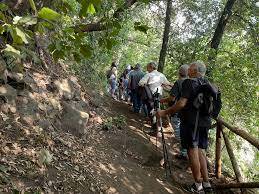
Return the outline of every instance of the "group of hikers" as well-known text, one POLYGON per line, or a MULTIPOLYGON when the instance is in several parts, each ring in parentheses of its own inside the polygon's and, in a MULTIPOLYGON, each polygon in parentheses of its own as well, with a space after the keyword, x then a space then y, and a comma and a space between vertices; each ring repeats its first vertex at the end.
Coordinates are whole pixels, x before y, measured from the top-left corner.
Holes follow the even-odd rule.
POLYGON ((151 128, 148 134, 152 136, 161 137, 161 132, 158 120, 164 117, 170 118, 171 124, 174 130, 175 137, 181 142, 180 156, 189 160, 194 181, 194 184, 190 187, 190 191, 194 193, 212 193, 212 188, 209 181, 207 165, 206 150, 208 146, 208 133, 212 124, 211 119, 217 117, 221 107, 220 94, 217 88, 206 79, 206 65, 201 61, 196 61, 188 65, 186 64, 179 67, 178 74, 178 78, 172 85, 167 79, 165 75, 157 71, 157 64, 153 62, 148 63, 146 67, 147 73, 142 72, 140 64, 137 64, 133 69, 129 64, 118 79, 117 76, 117 67, 115 63, 112 64, 110 72, 107 77, 109 81, 111 96, 116 99, 121 98, 132 103, 133 110, 136 114, 142 112, 148 117, 151 128), (159 102, 163 105, 167 104, 167 109, 154 111, 156 104, 154 100, 155 95, 159 95, 159 102), (169 97, 163 97, 163 89, 170 88, 169 97), (116 90, 120 95, 116 98, 116 90))

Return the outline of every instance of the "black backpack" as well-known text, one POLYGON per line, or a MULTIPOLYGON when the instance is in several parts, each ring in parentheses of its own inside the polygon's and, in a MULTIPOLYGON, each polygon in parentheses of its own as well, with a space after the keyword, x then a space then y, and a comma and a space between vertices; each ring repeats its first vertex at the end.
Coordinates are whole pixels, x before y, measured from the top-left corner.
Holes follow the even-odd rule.
POLYGON ((152 92, 149 87, 150 86, 144 85, 146 86, 139 86, 138 88, 138 92, 142 101, 151 101, 153 100, 153 96, 152 92))
POLYGON ((217 87, 211 83, 209 82, 202 82, 202 80, 198 79, 199 85, 195 93, 196 95, 193 101, 193 106, 198 110, 200 115, 206 116, 210 116, 212 118, 217 118, 219 114, 222 107, 221 97, 221 93, 217 87))
POLYGON ((109 69, 106 73, 106 77, 108 81, 109 80, 112 74, 112 71, 110 70, 109 69))

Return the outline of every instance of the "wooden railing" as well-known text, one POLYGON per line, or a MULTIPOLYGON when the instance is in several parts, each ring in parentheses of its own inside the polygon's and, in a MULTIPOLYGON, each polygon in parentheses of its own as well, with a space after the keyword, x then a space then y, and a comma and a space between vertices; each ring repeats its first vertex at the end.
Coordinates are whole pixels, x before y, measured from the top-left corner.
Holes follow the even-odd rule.
POLYGON ((226 136, 225 128, 229 129, 232 132, 241 137, 257 148, 258 151, 259 149, 259 139, 252 136, 248 133, 240 128, 234 127, 227 123, 221 118, 219 118, 215 121, 217 121, 216 130, 216 140, 215 161, 215 172, 216 178, 218 178, 222 177, 222 165, 221 160, 222 140, 223 137, 227 151, 229 157, 235 174, 236 179, 236 183, 222 184, 216 185, 217 190, 218 189, 235 188, 240 188, 242 193, 246 193, 246 189, 245 191, 244 188, 259 188, 259 182, 256 182, 244 183, 243 180, 241 173, 239 169, 238 164, 229 139, 227 135, 226 136))

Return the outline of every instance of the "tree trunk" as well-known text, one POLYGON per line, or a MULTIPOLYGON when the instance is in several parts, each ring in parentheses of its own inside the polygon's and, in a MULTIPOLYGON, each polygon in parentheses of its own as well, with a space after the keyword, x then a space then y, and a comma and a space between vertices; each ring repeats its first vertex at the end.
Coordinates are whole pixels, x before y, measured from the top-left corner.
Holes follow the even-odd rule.
POLYGON ((169 39, 170 27, 171 23, 172 7, 172 0, 167 0, 167 6, 166 13, 165 24, 163 38, 162 48, 161 48, 159 60, 158 71, 163 72, 165 63, 166 56, 168 45, 169 39))
POLYGON ((208 62, 210 66, 209 69, 209 76, 212 76, 212 72, 214 67, 215 67, 215 60, 217 55, 217 51, 220 43, 222 39, 226 25, 228 21, 232 14, 232 10, 233 6, 236 1, 237 0, 228 0, 222 13, 218 23, 212 39, 210 45, 210 47, 213 51, 209 54, 208 58, 208 62))

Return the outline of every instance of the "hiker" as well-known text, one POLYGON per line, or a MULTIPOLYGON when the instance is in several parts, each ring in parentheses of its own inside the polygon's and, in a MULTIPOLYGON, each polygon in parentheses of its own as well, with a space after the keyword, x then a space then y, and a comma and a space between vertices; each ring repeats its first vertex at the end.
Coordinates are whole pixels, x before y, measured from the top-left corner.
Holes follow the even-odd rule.
POLYGON ((127 65, 120 78, 120 96, 121 100, 126 100, 124 101, 128 102, 129 96, 128 81, 129 83, 129 75, 131 71, 132 67, 131 69, 131 65, 127 65))
POLYGON ((141 93, 143 102, 146 105, 148 114, 151 124, 151 131, 148 133, 153 136, 159 136, 158 130, 157 121, 156 117, 154 113, 154 105, 153 96, 157 91, 161 97, 162 96, 163 88, 163 86, 168 86, 172 85, 170 83, 165 76, 165 75, 157 71, 157 64, 153 62, 151 62, 147 64, 147 71, 148 73, 139 81, 139 85, 143 88, 141 93))
POLYGON ((115 62, 113 62, 111 66, 111 69, 108 71, 106 77, 107 75, 108 82, 110 86, 110 91, 109 91, 112 97, 112 98, 116 99, 116 95, 117 83, 117 66, 115 62))
POLYGON ((141 69, 141 65, 137 63, 134 69, 130 74, 129 77, 129 81, 128 88, 129 88, 131 92, 131 96, 133 105, 133 112, 138 113, 140 112, 142 105, 142 103, 140 95, 138 91, 139 85, 138 87, 139 82, 144 76, 144 74, 142 70, 141 69))
MULTIPOLYGON (((189 65, 185 65, 187 64, 180 66, 178 73, 179 78, 174 84, 170 91, 170 96, 166 98, 163 98, 159 101, 162 103, 166 103, 170 106, 174 105, 180 98, 182 93, 182 84, 185 79, 188 78, 188 71, 189 65)), ((174 130, 176 139, 180 141, 180 118, 178 113, 176 113, 171 115, 170 114, 170 118, 172 126, 174 130)), ((187 150, 182 148, 182 146, 180 146, 180 154, 176 156, 181 159, 187 159, 187 150)))
POLYGON ((207 164, 207 160, 205 151, 208 146, 208 131, 211 125, 211 120, 210 116, 201 114, 198 118, 197 115, 198 113, 194 106, 195 94, 196 94, 201 82, 204 83, 210 83, 204 78, 206 71, 206 67, 203 62, 199 61, 192 63, 189 68, 188 72, 189 78, 184 81, 182 85, 182 91, 181 98, 177 101, 175 105, 165 110, 158 111, 156 116, 163 117, 169 114, 173 114, 180 111, 181 125, 180 127, 181 131, 180 135, 182 147, 187 149, 188 156, 191 164, 191 168, 193 176, 195 183, 191 186, 190 190, 195 193, 213 192, 211 186, 209 182, 207 164), (197 132, 195 129, 195 124, 197 124, 197 128, 197 132))

